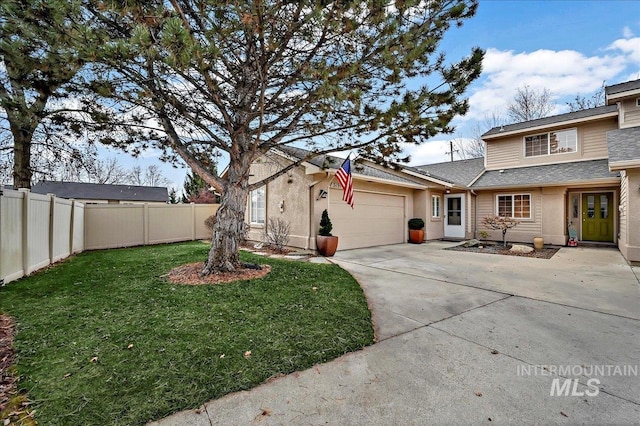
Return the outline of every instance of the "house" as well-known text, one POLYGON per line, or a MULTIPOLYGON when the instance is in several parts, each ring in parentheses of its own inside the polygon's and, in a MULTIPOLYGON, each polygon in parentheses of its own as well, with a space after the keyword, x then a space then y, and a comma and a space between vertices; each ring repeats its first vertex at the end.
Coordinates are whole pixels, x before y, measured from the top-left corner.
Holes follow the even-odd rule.
MULTIPOLYGON (((269 216, 282 217, 291 223, 291 246, 314 249, 320 213, 327 208, 334 226, 334 234, 340 237, 339 250, 405 242, 407 238, 407 220, 415 216, 425 220, 425 239, 465 239, 475 237, 479 231, 488 230, 492 239, 500 240, 499 231, 482 229, 482 218, 495 215, 515 218, 521 223, 509 231, 508 240, 531 243, 534 237, 542 236, 546 244, 566 245, 570 228, 575 229, 579 241, 616 245, 628 261, 640 261, 640 79, 606 87, 606 105, 599 107, 489 129, 482 137, 486 145, 486 158, 457 161, 396 169, 385 168, 367 161, 358 161, 353 168, 355 208, 351 209, 342 199, 342 191, 334 176, 343 159, 324 155, 305 162, 251 194, 247 209, 250 227, 249 238, 258 240, 269 216)), ((297 148, 281 148, 271 152, 252 165, 253 181, 270 174, 275 162, 281 165, 307 157, 308 151, 297 148)))
POLYGON ((132 204, 133 203, 168 203, 168 191, 166 187, 157 187, 126 185, 118 185, 72 182, 48 181, 42 181, 37 183, 32 187, 31 192, 41 194, 54 194, 58 197, 62 198, 73 199, 86 203, 132 204))

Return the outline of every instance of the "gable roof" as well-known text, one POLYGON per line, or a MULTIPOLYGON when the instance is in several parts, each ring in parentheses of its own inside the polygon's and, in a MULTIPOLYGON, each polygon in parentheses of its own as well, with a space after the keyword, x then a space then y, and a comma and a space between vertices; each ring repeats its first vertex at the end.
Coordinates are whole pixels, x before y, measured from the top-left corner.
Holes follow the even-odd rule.
POLYGON ((427 176, 431 176, 441 180, 465 187, 470 185, 472 181, 480 175, 484 169, 484 157, 469 159, 423 165, 414 167, 414 168, 427 174, 427 176))
MULTIPOLYGON (((419 188, 420 184, 414 181, 370 165, 365 162, 358 162, 352 166, 352 175, 356 177, 360 176, 366 180, 367 177, 386 180, 409 185, 419 188)), ((325 154, 320 154, 306 161, 322 169, 338 169, 346 159, 325 154)), ((302 148, 286 146, 280 146, 275 149, 298 159, 303 159, 312 152, 302 148)))
POLYGON ((617 105, 602 106, 543 118, 517 123, 501 126, 494 127, 481 136, 483 138, 490 138, 511 133, 533 128, 550 126, 560 124, 564 122, 572 122, 578 120, 582 120, 590 118, 595 118, 599 116, 605 116, 609 115, 614 116, 618 114, 617 105))
POLYGON ((609 181, 619 179, 620 174, 616 172, 610 172, 607 159, 561 163, 487 171, 470 187, 474 189, 502 187, 517 187, 546 186, 575 183, 609 181))
POLYGON ((623 168, 627 166, 637 167, 640 166, 640 127, 636 126, 631 128, 619 129, 610 131, 606 133, 608 147, 609 165, 612 170, 623 168))
POLYGON ((168 202, 168 192, 166 187, 157 187, 126 185, 117 185, 71 182, 42 181, 34 185, 31 190, 33 193, 43 194, 54 193, 57 197, 90 200, 110 200, 133 201, 162 202, 168 202))

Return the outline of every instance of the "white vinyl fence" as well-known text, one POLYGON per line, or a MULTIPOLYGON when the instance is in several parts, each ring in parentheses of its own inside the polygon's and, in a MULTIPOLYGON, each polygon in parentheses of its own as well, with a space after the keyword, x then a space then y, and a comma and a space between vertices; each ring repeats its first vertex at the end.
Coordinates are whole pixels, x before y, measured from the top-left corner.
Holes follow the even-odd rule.
POLYGON ((25 189, 17 191, 0 188, 0 283, 7 283, 64 258, 73 253, 81 252, 84 248, 84 204, 75 201, 57 198, 51 195, 34 194, 25 189))
POLYGON ((22 277, 72 254, 88 250, 155 244, 211 238, 203 221, 217 211, 218 204, 193 204, 179 205, 157 204, 84 204, 77 201, 58 198, 53 195, 42 195, 23 190, 14 191, 0 188, 0 285, 22 277))

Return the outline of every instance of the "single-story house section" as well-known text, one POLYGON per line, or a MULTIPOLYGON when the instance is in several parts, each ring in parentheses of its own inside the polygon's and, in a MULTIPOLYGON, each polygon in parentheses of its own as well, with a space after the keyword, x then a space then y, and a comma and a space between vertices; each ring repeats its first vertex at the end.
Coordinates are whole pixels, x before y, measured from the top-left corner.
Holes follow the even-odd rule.
POLYGON ((42 181, 37 183, 32 187, 31 192, 41 194, 53 194, 61 198, 74 199, 83 203, 118 204, 145 203, 168 203, 168 189, 165 187, 158 187, 127 185, 119 185, 88 183, 53 181, 42 181))
MULTIPOLYGON (((425 239, 466 239, 476 237, 480 231, 487 231, 495 241, 501 238, 499 231, 484 229, 481 224, 483 218, 489 216, 511 217, 521 222, 506 235, 509 241, 531 243, 534 237, 543 237, 546 244, 565 245, 569 238, 569 229, 575 229, 579 241, 617 246, 628 261, 640 262, 640 79, 605 88, 607 105, 594 108, 493 128, 482 136, 487 150, 484 158, 390 169, 365 161, 357 161, 352 168, 354 183, 354 210, 342 201, 342 191, 334 176, 344 159, 323 155, 305 162, 251 194, 247 209, 250 239, 259 240, 269 217, 281 217, 291 223, 290 245, 307 249, 315 249, 315 239, 322 210, 328 209, 334 228, 334 234, 340 237, 338 250, 407 242, 407 220, 417 216, 425 221, 425 239)), ((300 148, 282 147, 264 156, 251 166, 252 182, 262 179, 281 166, 306 157, 309 152, 300 148)))

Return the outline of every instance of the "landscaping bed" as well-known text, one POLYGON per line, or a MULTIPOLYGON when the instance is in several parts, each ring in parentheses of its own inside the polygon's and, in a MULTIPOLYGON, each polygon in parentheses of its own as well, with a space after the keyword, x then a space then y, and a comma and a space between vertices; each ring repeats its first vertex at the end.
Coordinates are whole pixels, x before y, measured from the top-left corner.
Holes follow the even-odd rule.
POLYGON ((15 319, 14 346, 19 390, 24 390, 39 424, 142 424, 203 403, 231 392, 248 389, 280 375, 302 370, 372 344, 374 340, 370 314, 362 289, 348 273, 337 266, 275 259, 241 252, 242 261, 270 265, 270 271, 264 278, 213 285, 184 285, 171 283, 167 275, 174 267, 205 260, 209 247, 199 242, 83 253, 45 271, 0 288, 0 311, 15 319))
POLYGON ((535 250, 529 253, 514 252, 510 250, 513 245, 507 244, 506 248, 501 244, 489 243, 481 246, 465 247, 464 245, 460 245, 448 248, 445 250, 461 251, 479 253, 493 254, 514 256, 535 258, 548 259, 552 258, 553 256, 560 248, 555 246, 546 246, 540 250, 535 250))

